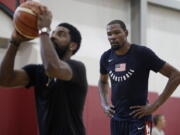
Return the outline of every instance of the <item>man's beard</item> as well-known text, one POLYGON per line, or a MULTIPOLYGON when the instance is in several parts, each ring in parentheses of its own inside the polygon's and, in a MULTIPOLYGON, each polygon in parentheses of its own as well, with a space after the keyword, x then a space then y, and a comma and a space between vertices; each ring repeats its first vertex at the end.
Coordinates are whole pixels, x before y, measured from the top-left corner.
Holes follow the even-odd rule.
POLYGON ((120 49, 122 47, 118 44, 116 45, 112 45, 111 48, 112 50, 116 51, 120 49))
POLYGON ((111 46, 112 51, 113 50, 116 51, 122 48, 123 48, 124 44, 124 43, 121 44, 117 43, 111 46))
POLYGON ((56 42, 57 41, 52 40, 53 43, 56 51, 59 58, 62 59, 66 53, 69 47, 69 45, 65 46, 63 46, 59 47, 56 42))

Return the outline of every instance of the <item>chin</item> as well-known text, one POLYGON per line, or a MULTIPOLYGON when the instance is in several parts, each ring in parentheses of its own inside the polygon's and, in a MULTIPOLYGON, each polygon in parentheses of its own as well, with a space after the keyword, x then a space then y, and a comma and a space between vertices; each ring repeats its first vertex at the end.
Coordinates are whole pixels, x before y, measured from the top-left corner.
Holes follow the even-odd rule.
POLYGON ((117 50, 119 50, 123 48, 123 46, 118 44, 119 45, 112 45, 111 48, 112 49, 116 51, 117 50))

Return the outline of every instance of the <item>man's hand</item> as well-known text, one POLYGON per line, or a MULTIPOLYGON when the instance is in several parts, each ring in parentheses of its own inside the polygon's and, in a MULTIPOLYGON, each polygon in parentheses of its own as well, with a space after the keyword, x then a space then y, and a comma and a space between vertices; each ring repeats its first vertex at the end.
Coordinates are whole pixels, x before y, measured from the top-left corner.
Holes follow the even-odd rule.
POLYGON ((39 7, 38 22, 38 29, 40 29, 44 27, 46 27, 50 29, 50 27, 52 20, 52 15, 51 11, 49 11, 47 7, 43 6, 42 6, 40 7, 39 7))
POLYGON ((115 109, 113 105, 105 105, 104 107, 103 105, 104 112, 108 117, 112 118, 113 117, 115 113, 115 109))
POLYGON ((28 41, 32 39, 30 39, 25 37, 20 34, 14 29, 14 30, 11 36, 11 39, 16 40, 20 42, 28 41))
POLYGON ((21 35, 14 29, 14 30, 11 36, 10 42, 15 45, 18 46, 23 42, 31 40, 32 39, 29 39, 21 35))
POLYGON ((148 105, 140 106, 132 106, 129 108, 133 110, 129 115, 134 117, 135 118, 139 118, 137 119, 144 117, 144 116, 152 114, 155 110, 155 106, 154 108, 153 104, 146 104, 148 105))

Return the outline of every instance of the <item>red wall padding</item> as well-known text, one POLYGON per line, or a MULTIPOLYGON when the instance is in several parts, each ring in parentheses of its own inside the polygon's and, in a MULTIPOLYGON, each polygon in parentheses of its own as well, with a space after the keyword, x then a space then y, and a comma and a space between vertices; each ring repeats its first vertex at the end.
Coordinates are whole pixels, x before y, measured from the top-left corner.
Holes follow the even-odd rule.
MULTIPOLYGON (((166 123, 165 134, 168 135, 180 135, 180 116, 179 118, 180 112, 180 98, 178 98, 172 97, 174 98, 170 98, 153 114, 159 114, 157 113, 164 114, 166 118, 166 123)), ((158 95, 154 93, 150 93, 149 95, 150 103, 151 103, 157 99, 158 97, 158 95)))
MULTIPOLYGON (((17 89, 5 89, 1 88, 0 91, 0 135, 37 135, 37 131, 39 130, 37 128, 36 115, 34 97, 34 93, 33 89, 15 88, 17 89)), ((101 108, 100 103, 97 87, 91 86, 90 85, 88 92, 84 113, 84 118, 87 134, 88 135, 110 135, 109 120, 110 119, 106 117, 101 108)), ((165 130, 166 134, 167 135, 180 135, 180 127, 179 129, 180 121, 180 116, 179 118, 180 110, 180 98, 170 98, 165 104, 161 106, 159 110, 154 113, 160 113, 165 114, 167 121, 167 126, 165 130)), ((158 95, 154 93, 150 93, 149 96, 150 102, 154 101, 158 96, 158 95)))
POLYGON ((109 119, 104 113, 102 110, 100 103, 99 94, 98 96, 98 91, 97 87, 89 87, 87 98, 86 97, 86 102, 84 114, 84 118, 87 134, 88 135, 110 135, 109 120, 109 119))
POLYGON ((34 93, 32 89, 24 89, 20 88, 22 89, 0 89, 0 135, 36 135, 37 133, 37 126, 34 99, 34 93))
POLYGON ((14 11, 16 7, 16 0, 0 0, 0 4, 1 3, 6 6, 11 10, 14 11))
MULTIPOLYGON (((1 3, 6 6, 11 10, 14 11, 16 8, 16 3, 18 0, 0 0, 0 4, 1 3)), ((22 3, 28 0, 19 0, 19 2, 22 3)))

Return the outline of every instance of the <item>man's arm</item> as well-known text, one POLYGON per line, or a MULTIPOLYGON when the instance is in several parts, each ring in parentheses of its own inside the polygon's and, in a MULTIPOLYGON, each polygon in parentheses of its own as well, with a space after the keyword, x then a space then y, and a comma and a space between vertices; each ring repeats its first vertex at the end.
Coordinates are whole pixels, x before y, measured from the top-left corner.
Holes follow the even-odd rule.
POLYGON ((43 63, 44 66, 47 74, 50 77, 55 77, 62 80, 70 80, 72 77, 72 70, 68 64, 64 61, 61 60, 58 56, 48 35, 44 34, 43 33, 40 37, 41 43, 41 56, 43 63))
POLYGON ((170 65, 166 63, 162 68, 161 67, 160 73, 169 78, 169 79, 165 87, 165 88, 162 93, 156 101, 152 104, 151 104, 144 106, 133 106, 129 108, 132 109, 136 109, 130 113, 130 115, 134 115, 132 116, 140 118, 146 115, 148 115, 152 113, 158 109, 170 96, 173 93, 180 83, 180 73, 177 69, 170 65))
POLYGON ((165 88, 162 93, 159 97, 154 103, 155 108, 157 108, 165 102, 168 98, 173 93, 180 83, 180 72, 175 68, 169 64, 166 63, 162 68, 161 67, 160 73, 167 77, 168 77, 169 80, 168 81, 165 87, 165 88))
MULTIPOLYGON (((41 51, 41 55, 44 67, 45 67, 46 72, 49 77, 55 77, 62 80, 70 80, 72 77, 72 70, 68 64, 60 59, 57 54, 54 48, 52 41, 50 39, 48 34, 46 33, 44 33, 40 35, 41 51)), ((52 19, 52 15, 50 11, 48 11, 48 9, 44 7, 44 8, 39 9, 41 10, 41 13, 38 18, 38 25, 39 29, 43 28, 44 27, 50 28, 51 21, 52 19)))
POLYGON ((108 77, 107 73, 106 75, 101 74, 100 77, 98 85, 99 89, 99 93, 102 107, 103 107, 104 111, 106 114, 107 115, 110 117, 113 117, 114 113, 115 113, 114 108, 114 106, 113 105, 109 105, 108 100, 108 98, 109 94, 108 96, 109 85, 108 81, 108 77))
POLYGON ((20 39, 21 38, 15 30, 12 36, 13 36, 12 43, 10 43, 9 47, 4 57, 0 66, 0 86, 5 87, 11 87, 24 86, 28 84, 29 80, 29 79, 25 71, 23 70, 14 70, 14 63, 16 54, 21 42, 20 39))

